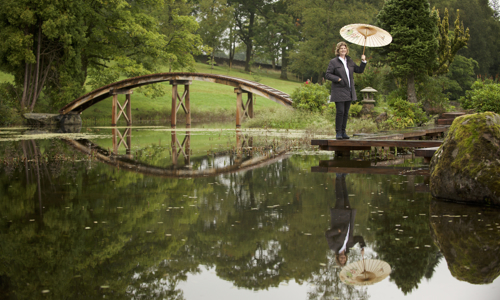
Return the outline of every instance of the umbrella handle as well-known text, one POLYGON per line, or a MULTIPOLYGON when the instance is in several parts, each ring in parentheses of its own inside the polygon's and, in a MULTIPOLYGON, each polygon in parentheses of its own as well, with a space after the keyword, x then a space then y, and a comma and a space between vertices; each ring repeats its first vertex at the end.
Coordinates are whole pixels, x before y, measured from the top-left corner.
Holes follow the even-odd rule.
POLYGON ((366 35, 364 35, 365 38, 363 52, 363 56, 365 53, 366 43, 367 37, 367 33, 368 35, 367 30, 369 29, 366 29, 366 35))

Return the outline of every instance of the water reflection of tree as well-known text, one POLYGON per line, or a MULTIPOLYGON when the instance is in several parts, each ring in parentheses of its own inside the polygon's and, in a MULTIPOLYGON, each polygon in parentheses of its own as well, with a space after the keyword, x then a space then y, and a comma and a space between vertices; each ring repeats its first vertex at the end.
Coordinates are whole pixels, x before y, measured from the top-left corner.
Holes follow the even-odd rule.
MULTIPOLYGON (((338 267, 335 261, 335 255, 333 251, 328 251, 327 257, 328 261, 327 265, 323 267, 317 272, 313 273, 311 279, 307 281, 314 286, 312 289, 308 291, 308 299, 313 300, 342 299, 353 299, 360 300, 369 298, 366 287, 348 285, 341 281, 339 275, 342 269, 338 267)), ((360 256, 353 253, 351 254, 353 261, 361 258, 360 256)))
MULTIPOLYGON (((423 278, 430 279, 434 273, 435 268, 442 257, 430 236, 429 215, 430 194, 413 194, 414 199, 393 199, 398 189, 403 188, 398 184, 388 181, 381 181, 384 194, 375 196, 371 201, 372 208, 375 212, 382 211, 382 213, 373 213, 369 223, 371 228, 376 229, 374 249, 382 259, 391 265, 392 271, 390 277, 405 295, 416 289, 423 278)), ((398 181, 397 177, 391 180, 398 181)))

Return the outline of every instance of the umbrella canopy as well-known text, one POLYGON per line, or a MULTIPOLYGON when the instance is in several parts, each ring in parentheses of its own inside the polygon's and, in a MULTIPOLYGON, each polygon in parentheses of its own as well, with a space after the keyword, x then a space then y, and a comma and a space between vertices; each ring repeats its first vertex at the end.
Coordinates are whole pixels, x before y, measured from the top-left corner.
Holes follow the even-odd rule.
POLYGON ((346 266, 341 270, 340 275, 340 279, 347 284, 352 285, 370 285, 381 281, 387 277, 391 272, 391 268, 389 264, 381 260, 373 259, 366 259, 354 262, 346 266))
POLYGON ((372 25, 366 24, 351 24, 345 26, 341 28, 340 33, 343 38, 349 42, 360 45, 371 47, 381 47, 390 44, 392 40, 392 36, 386 31, 378 27, 372 25))

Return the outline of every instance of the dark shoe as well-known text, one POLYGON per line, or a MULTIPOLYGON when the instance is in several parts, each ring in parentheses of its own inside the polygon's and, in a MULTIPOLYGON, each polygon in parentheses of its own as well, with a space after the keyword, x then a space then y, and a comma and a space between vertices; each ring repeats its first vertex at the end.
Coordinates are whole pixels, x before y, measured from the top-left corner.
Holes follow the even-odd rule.
POLYGON ((341 133, 339 132, 337 132, 336 135, 336 139, 339 140, 343 139, 343 137, 341 133))
POLYGON ((350 138, 346 133, 344 130, 342 133, 342 139, 350 139, 350 138))

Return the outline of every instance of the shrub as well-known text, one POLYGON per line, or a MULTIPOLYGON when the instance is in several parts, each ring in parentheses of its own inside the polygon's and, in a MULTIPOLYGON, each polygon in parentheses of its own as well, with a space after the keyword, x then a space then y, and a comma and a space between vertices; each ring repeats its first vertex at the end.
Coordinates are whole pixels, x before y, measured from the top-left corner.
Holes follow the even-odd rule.
POLYGON ((402 99, 403 98, 397 98, 390 107, 391 116, 386 122, 387 126, 392 129, 399 129, 407 127, 416 126, 426 122, 428 119, 425 113, 421 108, 420 104, 414 104, 402 99))
POLYGON ((349 114, 350 117, 359 117, 362 109, 362 105, 359 103, 352 103, 350 107, 349 114))
POLYGON ((500 84, 492 80, 487 80, 483 81, 479 79, 472 84, 472 90, 466 92, 465 97, 461 97, 460 100, 464 109, 472 109, 478 112, 484 112, 489 111, 497 113, 500 113, 500 84))
POLYGON ((314 112, 321 112, 328 99, 329 94, 329 90, 324 86, 317 84, 310 83, 308 84, 304 84, 294 90, 291 96, 293 100, 293 107, 298 109, 303 110, 314 112))

